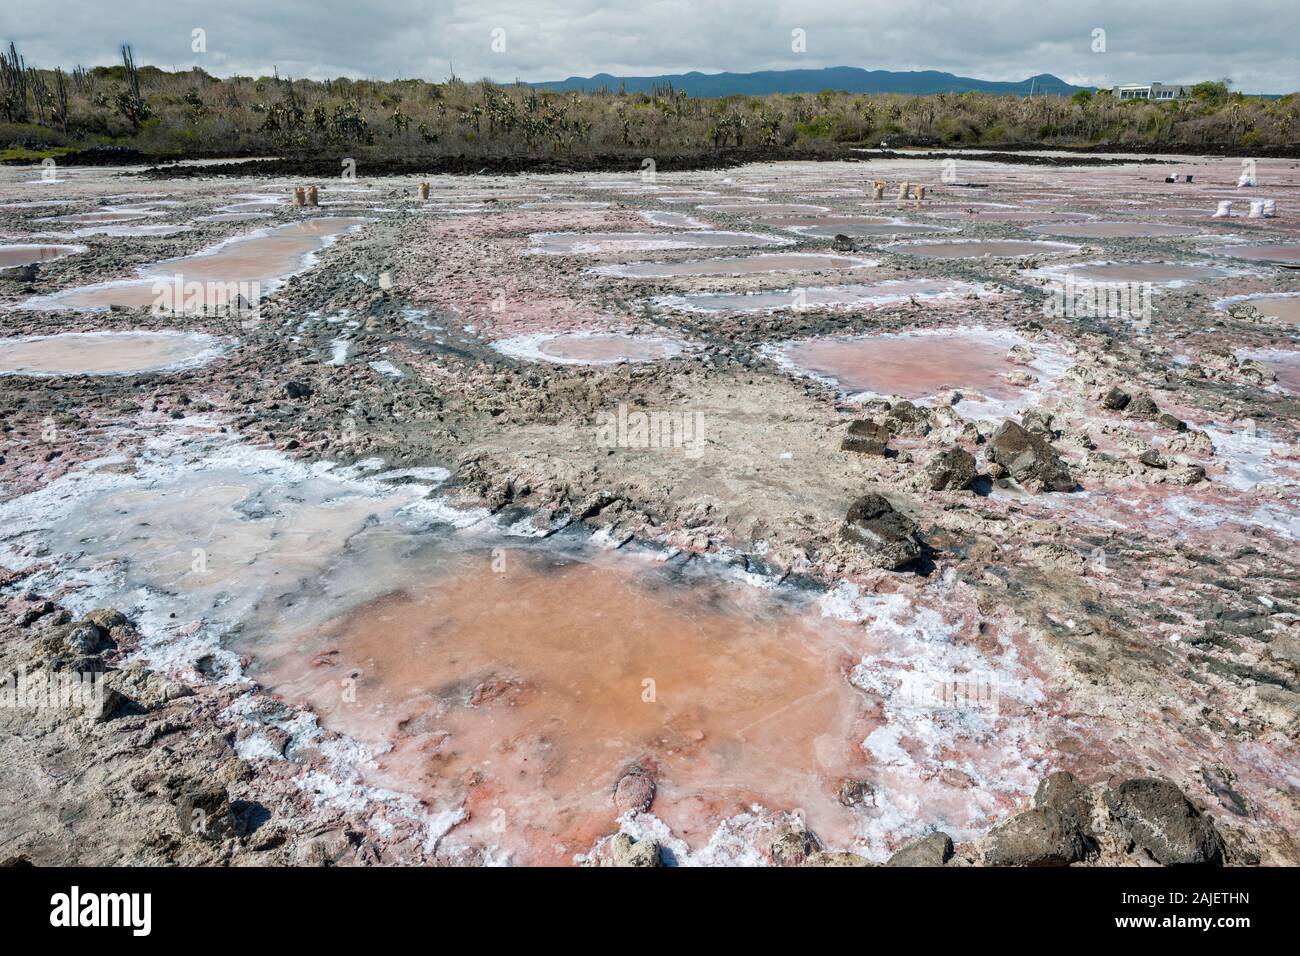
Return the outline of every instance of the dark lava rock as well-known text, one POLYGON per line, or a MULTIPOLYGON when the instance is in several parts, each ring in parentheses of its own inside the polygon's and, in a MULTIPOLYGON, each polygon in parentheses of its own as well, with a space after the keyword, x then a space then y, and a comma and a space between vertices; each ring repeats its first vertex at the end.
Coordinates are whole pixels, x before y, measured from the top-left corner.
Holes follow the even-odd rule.
POLYGON ((226 789, 217 783, 193 789, 182 794, 177 804, 177 821, 182 831, 207 840, 219 840, 234 833, 237 827, 237 821, 233 813, 226 789))
POLYGON ((1007 420, 997 430, 989 441, 986 453, 989 460, 1006 468, 1010 476, 1029 490, 1066 492, 1075 490, 1076 484, 1065 463, 1051 445, 1041 437, 1032 433, 1013 421, 1007 420))
POLYGON ((1149 394, 1143 392, 1134 396, 1125 407, 1125 413, 1128 417, 1135 418, 1153 420, 1160 416, 1160 410, 1149 394))
POLYGON ((935 832, 908 844, 892 855, 885 866, 896 867, 931 867, 942 866, 953 856, 953 844, 949 836, 942 832, 935 832))
POLYGON ((774 865, 781 866, 801 866, 814 854, 821 849, 815 836, 807 830, 796 826, 792 826, 776 837, 769 846, 769 854, 774 865))
POLYGON ((102 672, 106 667, 102 654, 115 646, 111 637, 94 624, 86 622, 55 625, 40 638, 38 656, 53 671, 102 672))
POLYGON ((856 420, 849 425, 847 433, 841 444, 840 450, 876 456, 884 456, 891 433, 885 426, 869 420, 856 420))
POLYGON ((1121 411, 1130 403, 1131 398, 1129 394, 1118 387, 1119 386, 1113 386, 1103 399, 1102 402, 1103 407, 1110 410, 1121 411))
POLYGON ((886 414, 885 424, 891 433, 897 435, 903 434, 921 436, 927 435, 931 427, 932 414, 929 409, 906 400, 900 400, 892 405, 886 414))
POLYGON ((977 467, 975 458, 971 453, 960 447, 953 447, 934 455, 925 466, 931 490, 961 490, 969 487, 977 476, 977 467))
POLYGON ((290 381, 285 384, 284 389, 286 395, 291 399, 297 399, 310 397, 313 393, 312 387, 296 381, 290 381))
POLYGON ((34 263, 0 269, 0 278, 17 282, 30 283, 37 280, 39 273, 39 265, 34 263))
POLYGON ((865 548, 873 553, 882 568, 896 569, 920 557, 922 550, 916 536, 917 526, 910 518, 896 511, 884 496, 874 493, 869 493, 856 500, 850 507, 841 530, 841 538, 865 548))
POLYGON ((984 839, 984 855, 986 863, 991 866, 1066 866, 1085 858, 1088 846, 1078 825, 1055 808, 1046 806, 1025 811, 990 831, 984 839))
POLYGON ((1158 422, 1163 426, 1177 432, 1182 432, 1187 431, 1188 427, 1186 423, 1170 413, 1161 413, 1158 418, 1158 422))
POLYGON ((1106 794, 1106 802, 1112 817, 1132 842, 1162 865, 1222 864, 1223 859, 1223 843, 1211 818, 1199 811, 1173 782, 1157 778, 1135 778, 1124 782, 1106 794))
POLYGON ((1081 830, 1088 830, 1091 817, 1091 803, 1088 791, 1071 773, 1064 771, 1057 771, 1044 778, 1037 789, 1034 798, 1034 808, 1048 807, 1056 810, 1069 820, 1074 822, 1081 830))
POLYGON ((1057 437, 1057 433, 1053 426, 1054 417, 1051 413, 1035 409, 1025 413, 1022 417, 1021 424, 1026 430, 1049 441, 1057 437))
POLYGON ((1148 467, 1160 469, 1165 469, 1168 465, 1167 460, 1155 448, 1148 448, 1141 453, 1138 457, 1139 462, 1148 467))

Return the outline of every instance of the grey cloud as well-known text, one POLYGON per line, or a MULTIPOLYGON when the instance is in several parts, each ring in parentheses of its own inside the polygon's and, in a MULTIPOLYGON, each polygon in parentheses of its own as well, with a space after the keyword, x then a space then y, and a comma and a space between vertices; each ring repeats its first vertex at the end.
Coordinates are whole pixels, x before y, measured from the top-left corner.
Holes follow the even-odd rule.
POLYGON ((31 63, 44 66, 115 63, 121 42, 132 43, 139 61, 170 67, 200 66, 215 74, 280 74, 321 78, 333 76, 445 78, 452 65, 460 77, 538 80, 595 73, 648 74, 694 70, 711 72, 847 65, 884 69, 936 69, 991 79, 1014 79, 1049 71, 1071 81, 1101 85, 1139 80, 1182 82, 1229 77, 1244 91, 1285 92, 1300 89, 1300 63, 1290 46, 1300 31, 1300 5, 1294 0, 1148 2, 1051 0, 814 0, 805 3, 768 0, 603 0, 472 2, 465 0, 288 0, 223 0, 219 2, 120 0, 48 0, 15 6, 0 19, 0 37, 17 41, 31 63), (207 53, 191 52, 191 30, 207 32, 207 53), (806 32, 806 53, 791 50, 791 30, 806 32), (1105 30, 1106 52, 1092 52, 1093 29, 1105 30), (493 30, 503 30, 505 51, 493 52, 493 30))

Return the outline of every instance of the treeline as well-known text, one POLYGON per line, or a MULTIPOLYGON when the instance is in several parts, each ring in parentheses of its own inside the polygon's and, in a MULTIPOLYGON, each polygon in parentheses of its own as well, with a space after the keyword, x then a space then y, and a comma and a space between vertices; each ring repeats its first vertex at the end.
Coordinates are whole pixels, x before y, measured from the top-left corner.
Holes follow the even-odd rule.
POLYGON ((216 78, 198 69, 176 73, 137 64, 126 46, 119 66, 36 70, 12 44, 0 54, 0 159, 28 160, 90 147, 127 147, 147 156, 223 157, 260 155, 303 156, 347 153, 374 157, 465 156, 532 158, 696 154, 707 151, 756 148, 810 150, 863 146, 999 147, 1024 145, 1199 150, 1294 146, 1300 139, 1300 95, 1270 99, 1231 92, 1226 82, 1200 84, 1193 98, 1174 102, 1118 101, 1106 93, 1026 98, 975 93, 925 95, 822 93, 698 99, 668 87, 648 93, 539 91, 522 84, 450 81, 296 80, 281 76, 216 78))

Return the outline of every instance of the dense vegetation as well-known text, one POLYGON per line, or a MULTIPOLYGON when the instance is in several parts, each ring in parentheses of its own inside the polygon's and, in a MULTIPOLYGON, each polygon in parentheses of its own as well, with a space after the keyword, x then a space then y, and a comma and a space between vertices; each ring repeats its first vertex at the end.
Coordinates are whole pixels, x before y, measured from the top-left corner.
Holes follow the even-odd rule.
POLYGON ((1192 99, 1171 102, 1117 101, 1107 93, 1028 98, 971 93, 917 96, 836 93, 697 99, 669 88, 647 93, 561 93, 487 82, 399 80, 293 80, 276 76, 215 78, 200 70, 175 73, 137 64, 126 47, 121 65, 69 71, 30 68, 12 44, 0 59, 0 159, 32 159, 91 146, 127 146, 149 156, 346 155, 383 156, 576 157, 601 155, 660 156, 741 148, 814 150, 855 145, 1009 146, 1122 146, 1161 149, 1245 149, 1294 145, 1300 141, 1300 94, 1268 99, 1230 92, 1226 82, 1201 84, 1192 99))

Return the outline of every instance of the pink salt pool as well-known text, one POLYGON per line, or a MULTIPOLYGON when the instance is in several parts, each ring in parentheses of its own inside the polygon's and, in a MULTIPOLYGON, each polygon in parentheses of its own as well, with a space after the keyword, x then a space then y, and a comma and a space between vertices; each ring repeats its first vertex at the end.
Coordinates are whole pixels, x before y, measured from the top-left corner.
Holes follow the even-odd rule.
POLYGON ((1042 234, 1074 238, 1121 238, 1174 237, 1200 234, 1203 230, 1197 228, 1168 223, 1142 222, 1093 221, 1061 224, 1052 224, 1028 227, 1028 231, 1042 234))
POLYGON ((842 270, 870 267, 876 264, 874 260, 845 256, 839 256, 810 253, 775 254, 718 258, 676 262, 633 262, 593 268, 587 271, 597 274, 634 278, 689 276, 732 276, 778 272, 842 270))
POLYGON ((568 333, 537 333, 493 342, 493 347, 504 354, 531 361, 546 361, 562 364, 584 364, 597 365, 662 361, 680 354, 684 351, 683 344, 675 339, 661 336, 614 332, 600 332, 581 331, 568 333))
POLYGON ((1078 279, 1094 282, 1150 282, 1154 284, 1178 284, 1226 277, 1233 274, 1232 270, 1207 263, 1191 262, 1115 262, 1111 263, 1087 263, 1063 267, 1057 271, 1061 274, 1069 274, 1078 279))
POLYGON ((849 686, 844 668, 863 639, 860 629, 793 608, 774 606, 765 591, 732 584, 677 585, 657 579, 646 558, 609 556, 565 563, 500 548, 497 553, 464 556, 429 573, 427 583, 388 595, 271 646, 254 646, 257 679, 285 698, 310 705, 326 725, 383 751, 369 775, 375 783, 418 794, 434 806, 463 805, 470 816, 454 833, 512 852, 515 862, 565 864, 614 827, 613 787, 631 764, 653 769, 659 784, 653 811, 689 842, 702 843, 721 820, 758 802, 777 807, 802 807, 824 838, 850 840, 856 813, 834 798, 841 780, 870 766, 859 745, 873 725, 866 697, 849 686), (355 702, 343 701, 337 680, 350 674, 356 682, 355 702))
POLYGON ((819 225, 800 225, 787 227, 791 231, 807 237, 824 238, 833 238, 840 234, 853 238, 868 238, 949 232, 954 230, 941 226, 899 222, 891 222, 879 224, 854 224, 833 220, 828 220, 819 225))
POLYGON ((217 358, 226 346, 222 340, 204 333, 172 331, 127 331, 116 332, 63 333, 52 335, 0 339, 0 375, 18 375, 44 377, 78 375, 120 375, 193 368, 217 358))
POLYGON ((828 208, 823 206, 807 204, 730 203, 700 205, 696 208, 705 211, 713 211, 736 215, 751 214, 765 219, 781 216, 815 215, 829 212, 828 208))
POLYGON ((87 247, 78 245, 36 244, 15 244, 11 245, 0 245, 0 268, 8 268, 51 261, 71 255, 88 251, 87 247))
POLYGON ((1268 262, 1290 265, 1300 264, 1300 243, 1279 242, 1254 244, 1244 243, 1237 245, 1225 245, 1202 250, 1210 254, 1255 261, 1268 262))
POLYGON ((1051 221, 1085 221, 1093 218, 1087 214, 1067 211, 1051 212, 1043 210, 993 209, 978 208, 931 210, 927 208, 922 210, 923 214, 940 219, 958 219, 976 221, 1040 222, 1051 221))
POLYGON ((319 217, 272 228, 222 243, 210 250, 190 256, 158 262, 140 270, 144 278, 104 283, 76 288, 28 301, 23 307, 49 309, 127 307, 142 308, 154 305, 159 298, 156 288, 161 281, 174 283, 178 276, 185 287, 196 283, 195 297, 186 292, 185 301, 195 309, 225 306, 233 295, 242 293, 231 288, 239 284, 257 284, 262 292, 268 291, 284 278, 303 268, 312 255, 338 236, 363 224, 366 220, 357 218, 319 217))
POLYGON ((1266 316, 1287 323, 1300 324, 1300 293, 1290 295, 1256 296, 1219 303, 1221 308, 1236 305, 1253 307, 1266 316))
POLYGON ((48 221, 53 221, 80 224, 105 224, 132 221, 154 215, 160 215, 160 213, 129 209, 82 213, 58 217, 48 221))
POLYGON ((833 286, 805 287, 749 293, 696 293, 658 297, 654 303, 661 308, 682 311, 708 313, 731 312, 770 312, 811 308, 833 309, 854 307, 859 308, 895 306, 910 302, 954 301, 963 297, 988 294, 987 288, 975 284, 945 279, 909 279, 833 286))
POLYGON ((1072 244, 1041 241, 1013 240, 952 240, 948 241, 899 243, 884 247, 886 251, 925 258, 946 259, 977 258, 1012 258, 1028 256, 1055 255, 1077 252, 1079 247, 1072 244))
POLYGON ((914 400, 929 397, 949 388, 973 390, 993 400, 1011 400, 1023 391, 1006 380, 1005 374, 1020 368, 1007 358, 1008 344, 980 332, 955 332, 939 334, 888 334, 868 337, 815 339, 795 342, 778 349, 779 361, 795 370, 833 381, 848 393, 868 393, 914 400))
POLYGON ((685 233, 555 233, 533 234, 530 252, 565 255, 615 253, 704 248, 739 248, 790 245, 793 241, 774 236, 749 233, 699 230, 685 233))
POLYGON ((1277 377, 1276 383, 1279 388, 1293 395, 1300 395, 1300 352, 1283 350, 1264 350, 1264 351, 1244 353, 1244 357, 1254 358, 1267 366, 1274 371, 1277 377))

